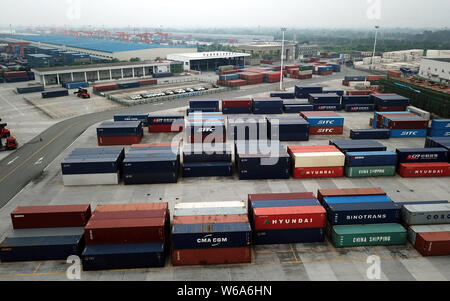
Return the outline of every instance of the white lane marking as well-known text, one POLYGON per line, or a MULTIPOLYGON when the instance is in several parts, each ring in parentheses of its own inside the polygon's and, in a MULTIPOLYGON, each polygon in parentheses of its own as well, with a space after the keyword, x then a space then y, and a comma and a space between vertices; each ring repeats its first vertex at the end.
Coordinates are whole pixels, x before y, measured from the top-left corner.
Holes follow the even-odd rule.
POLYGON ((17 157, 16 157, 12 160, 7 163, 7 165, 9 165, 15 162, 19 157, 18 155, 17 157))
POLYGON ((23 116, 25 115, 19 110, 18 109, 18 108, 9 102, 4 96, 0 95, 1 98, 8 104, 12 107, 19 113, 23 116))
POLYGON ((44 158, 45 157, 42 157, 38 159, 34 164, 34 165, 38 165, 42 164, 42 162, 44 158))

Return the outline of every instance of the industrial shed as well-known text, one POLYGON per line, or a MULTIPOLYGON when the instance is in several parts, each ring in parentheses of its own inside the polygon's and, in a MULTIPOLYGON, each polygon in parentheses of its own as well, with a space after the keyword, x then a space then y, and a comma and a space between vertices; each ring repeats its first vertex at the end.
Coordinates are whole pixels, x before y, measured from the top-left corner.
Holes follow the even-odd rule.
POLYGON ((103 40, 88 38, 73 37, 54 35, 16 35, 5 39, 14 42, 30 42, 31 45, 49 47, 60 49, 67 51, 75 51, 83 54, 87 54, 93 57, 104 59, 115 59, 128 61, 132 58, 138 57, 142 60, 154 60, 159 57, 163 58, 172 53, 196 53, 197 49, 195 46, 179 45, 142 44, 138 43, 126 42, 103 40))
POLYGON ((239 66, 244 66, 246 57, 250 57, 250 54, 219 51, 214 52, 187 53, 169 54, 167 56, 168 60, 180 61, 184 63, 184 70, 207 71, 214 71, 220 66, 228 65, 239 66))

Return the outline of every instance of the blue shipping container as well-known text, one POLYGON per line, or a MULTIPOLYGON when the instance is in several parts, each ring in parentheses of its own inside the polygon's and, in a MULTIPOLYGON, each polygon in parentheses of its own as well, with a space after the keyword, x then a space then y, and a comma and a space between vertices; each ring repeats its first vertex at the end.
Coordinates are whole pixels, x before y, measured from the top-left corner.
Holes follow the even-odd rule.
POLYGON ((389 139, 390 137, 390 129, 359 129, 353 130, 353 128, 350 132, 350 138, 355 140, 364 139, 389 139))
POLYGON ((395 152, 383 151, 376 151, 372 152, 346 152, 346 166, 353 167, 378 166, 390 166, 397 165, 397 155, 395 152))
POLYGON ((309 122, 310 126, 322 126, 320 127, 327 126, 331 126, 336 127, 343 126, 344 124, 344 118, 342 117, 308 117, 307 120, 309 122))
POLYGON ((221 177, 232 176, 232 171, 231 154, 230 156, 230 162, 197 162, 183 163, 182 173, 184 177, 221 177))
POLYGON ((418 163, 441 162, 448 162, 448 150, 444 148, 403 148, 401 149, 397 149, 396 152, 398 156, 398 163, 418 163))
POLYGON ((393 202, 388 196, 384 195, 375 195, 371 196, 350 196, 328 197, 324 197, 323 200, 322 204, 326 209, 329 205, 336 204, 345 204, 366 203, 393 202))
POLYGON ((450 130, 450 119, 433 119, 431 123, 431 129, 435 129, 442 130, 446 129, 450 130))
POLYGON ((400 223, 400 214, 401 206, 394 203, 385 202, 387 203, 369 203, 335 204, 331 204, 328 206, 327 215, 328 220, 331 225, 367 224, 390 223, 400 223))
POLYGON ((324 242, 324 228, 307 228, 305 229, 299 229, 277 230, 271 230, 253 231, 253 245, 278 244, 303 243, 324 242))
POLYGON ((430 129, 428 132, 428 136, 431 137, 450 137, 450 129, 430 129))

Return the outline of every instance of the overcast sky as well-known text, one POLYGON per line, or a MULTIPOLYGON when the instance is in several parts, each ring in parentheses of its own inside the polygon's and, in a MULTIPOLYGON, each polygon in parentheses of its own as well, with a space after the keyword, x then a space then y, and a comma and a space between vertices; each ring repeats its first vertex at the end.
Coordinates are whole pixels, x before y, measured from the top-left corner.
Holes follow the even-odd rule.
POLYGON ((371 27, 378 22, 384 27, 422 28, 427 27, 450 27, 450 0, 444 0, 219 0, 73 0, 1 0, 1 9, 0 26, 36 25, 49 26, 70 25, 74 26, 91 25, 97 27, 105 26, 109 27, 130 26, 155 28, 160 27, 269 27, 282 26, 303 28, 308 27, 319 28, 358 28, 371 27))

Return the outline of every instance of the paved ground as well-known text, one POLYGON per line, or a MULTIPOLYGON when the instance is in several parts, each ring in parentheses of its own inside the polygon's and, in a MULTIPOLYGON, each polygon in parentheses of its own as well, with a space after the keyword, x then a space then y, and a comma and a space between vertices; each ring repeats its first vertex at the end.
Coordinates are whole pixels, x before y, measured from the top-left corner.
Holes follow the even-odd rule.
MULTIPOLYGON (((81 187, 64 187, 60 170, 60 163, 70 151, 78 147, 96 146, 95 124, 83 134, 48 166, 39 178, 36 178, 6 205, 0 211, 0 232, 4 237, 10 226, 9 213, 18 205, 89 203, 94 207, 99 204, 114 203, 130 203, 168 201, 171 209, 176 202, 219 201, 246 200, 248 193, 275 192, 296 192, 309 191, 317 193, 317 189, 361 187, 382 187, 394 201, 411 201, 449 199, 448 179, 442 178, 418 179, 404 179, 398 176, 360 179, 338 178, 334 179, 239 181, 236 174, 233 178, 212 178, 182 179, 176 184, 144 185, 124 185, 81 187)), ((327 241, 322 243, 261 246, 254 247, 252 263, 248 264, 209 266, 205 267, 172 267, 168 258, 166 268, 88 272, 82 272, 82 280, 291 280, 368 280, 366 272, 369 266, 366 262, 368 255, 378 255, 381 260, 381 280, 450 280, 450 256, 423 258, 411 245, 368 248, 369 247, 336 249, 327 241)), ((66 280, 65 271, 69 265, 62 261, 38 262, 0 264, 0 280, 66 280)), ((348 137, 350 128, 367 128, 371 113, 339 113, 346 118, 344 137, 348 137)), ((391 150, 400 147, 423 147, 424 139, 392 139, 382 142, 391 150)), ((169 142, 175 134, 146 134, 143 143, 169 142)), ((313 136, 309 142, 293 142, 286 145, 312 145, 327 144, 334 136, 313 136)), ((183 108, 171 110, 171 113, 182 112, 183 108)))

